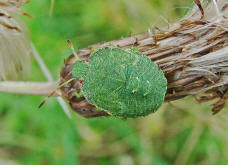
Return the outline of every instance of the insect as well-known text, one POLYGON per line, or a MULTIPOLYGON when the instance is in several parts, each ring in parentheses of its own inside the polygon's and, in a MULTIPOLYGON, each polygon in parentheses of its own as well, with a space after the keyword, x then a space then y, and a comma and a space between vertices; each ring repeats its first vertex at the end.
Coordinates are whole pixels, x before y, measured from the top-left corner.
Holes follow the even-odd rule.
MULTIPOLYGON (((59 89, 75 79, 81 81, 81 93, 74 92, 76 98, 84 97, 88 102, 96 107, 96 109, 85 109, 75 111, 84 116, 89 117, 113 116, 126 118, 144 116, 156 111, 161 105, 163 103, 167 87, 167 81, 162 71, 150 59, 143 55, 133 48, 128 50, 124 50, 116 47, 107 47, 99 49, 93 52, 89 58, 89 61, 84 61, 79 58, 74 50, 72 43, 68 39, 68 43, 71 48, 76 59, 76 61, 73 66, 72 73, 73 77, 59 86, 58 89, 59 89)), ((47 99, 55 94, 56 90, 49 94, 49 96, 40 104, 39 108, 45 103, 47 99)))
POLYGON ((82 94, 75 94, 78 95, 83 95, 91 105, 95 105, 98 111, 102 110, 113 116, 126 118, 144 116, 156 111, 160 106, 163 103, 167 87, 167 81, 162 71, 152 61, 135 50, 132 49, 128 50, 112 47, 105 47, 93 52, 89 58, 89 62, 84 61, 79 59, 75 53, 77 60, 73 67, 72 74, 74 78, 82 82, 81 89, 82 94))

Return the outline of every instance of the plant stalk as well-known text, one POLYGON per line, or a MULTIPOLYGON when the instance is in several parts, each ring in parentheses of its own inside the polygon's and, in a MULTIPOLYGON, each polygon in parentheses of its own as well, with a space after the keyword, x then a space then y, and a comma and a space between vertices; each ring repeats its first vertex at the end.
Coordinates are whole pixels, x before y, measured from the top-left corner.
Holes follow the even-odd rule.
POLYGON ((33 95, 48 96, 49 93, 53 91, 57 88, 57 83, 53 82, 26 82, 8 81, 2 81, 4 82, 0 82, 0 92, 9 93, 20 94, 33 95))

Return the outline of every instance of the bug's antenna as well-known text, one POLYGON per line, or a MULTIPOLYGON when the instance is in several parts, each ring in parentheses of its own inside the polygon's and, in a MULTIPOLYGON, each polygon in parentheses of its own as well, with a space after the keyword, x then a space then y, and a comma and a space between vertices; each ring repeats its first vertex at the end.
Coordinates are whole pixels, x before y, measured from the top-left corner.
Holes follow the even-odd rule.
POLYGON ((74 57, 75 55, 76 60, 80 60, 78 55, 77 54, 71 41, 69 40, 67 40, 67 42, 69 46, 72 50, 74 57))
POLYGON ((53 91, 40 103, 38 107, 40 109, 46 102, 50 97, 55 95, 56 91, 55 89, 54 91, 53 91))
POLYGON ((65 82, 61 84, 53 91, 42 101, 38 107, 39 108, 40 108, 45 104, 48 99, 56 94, 57 90, 69 83, 74 80, 76 79, 74 78, 72 78, 70 79, 65 82))

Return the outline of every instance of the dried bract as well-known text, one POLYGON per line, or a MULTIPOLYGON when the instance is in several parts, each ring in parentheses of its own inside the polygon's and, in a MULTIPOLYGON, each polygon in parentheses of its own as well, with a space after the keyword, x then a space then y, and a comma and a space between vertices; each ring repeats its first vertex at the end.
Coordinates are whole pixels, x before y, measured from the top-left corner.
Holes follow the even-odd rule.
POLYGON ((24 13, 19 7, 24 4, 28 2, 24 0, 0 0, 0 79, 5 80, 13 80, 19 77, 22 78, 29 72, 30 68, 30 64, 31 58, 30 56, 32 51, 28 34, 28 31, 26 27, 17 19, 15 15, 16 13, 20 13, 25 15, 29 15, 24 13))

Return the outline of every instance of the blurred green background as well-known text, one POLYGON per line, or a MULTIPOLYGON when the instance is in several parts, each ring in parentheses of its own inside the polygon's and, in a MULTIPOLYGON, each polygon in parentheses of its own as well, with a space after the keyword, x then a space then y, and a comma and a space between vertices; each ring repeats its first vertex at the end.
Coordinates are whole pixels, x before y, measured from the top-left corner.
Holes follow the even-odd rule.
MULTIPOLYGON (((29 96, 0 93, 0 164, 6 164, 6 162, 13 164, 34 165, 103 165, 166 165, 173 164, 182 165, 186 164, 213 165, 228 164, 228 125, 227 121, 228 113, 224 110, 216 116, 211 115, 209 104, 199 104, 191 97, 165 104, 154 114, 141 118, 124 120, 113 118, 86 119, 71 111, 73 119, 71 120, 65 115, 55 98, 51 98, 40 111, 36 109, 43 98, 38 96, 29 96)), ((77 48, 82 48, 94 43, 112 40, 146 31, 150 26, 167 26, 165 19, 172 23, 183 16, 193 4, 192 0, 114 0, 55 0, 53 14, 49 16, 50 0, 37 1, 33 0, 22 9, 31 14, 33 18, 22 17, 30 31, 31 39, 56 80, 57 80, 64 60, 71 52, 66 43, 67 38, 71 40, 77 48)), ((46 81, 36 61, 33 60, 31 74, 26 81, 46 81)))

